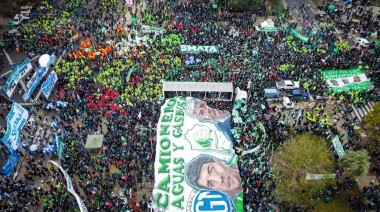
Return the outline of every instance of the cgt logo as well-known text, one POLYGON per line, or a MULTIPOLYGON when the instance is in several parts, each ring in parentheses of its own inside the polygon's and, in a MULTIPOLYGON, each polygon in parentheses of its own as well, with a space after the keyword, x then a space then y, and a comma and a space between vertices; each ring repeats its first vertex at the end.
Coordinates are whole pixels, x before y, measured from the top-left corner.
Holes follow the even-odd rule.
POLYGON ((196 212, 210 212, 208 211, 217 212, 231 212, 231 203, 227 195, 218 191, 212 190, 213 191, 207 190, 203 190, 205 191, 200 191, 196 197, 195 196, 193 211, 196 212))

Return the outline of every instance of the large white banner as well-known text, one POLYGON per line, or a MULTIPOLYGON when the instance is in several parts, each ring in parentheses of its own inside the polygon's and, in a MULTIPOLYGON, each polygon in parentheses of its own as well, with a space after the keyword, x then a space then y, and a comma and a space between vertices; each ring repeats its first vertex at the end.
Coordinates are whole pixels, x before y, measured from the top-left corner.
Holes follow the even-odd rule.
POLYGON ((20 64, 15 66, 13 69, 14 70, 8 78, 7 82, 5 84, 2 88, 10 99, 13 94, 15 89, 20 80, 24 77, 31 71, 33 67, 28 57, 20 64))
POLYGON ((22 106, 17 103, 13 101, 13 104, 11 109, 6 119, 7 125, 7 129, 6 133, 2 139, 2 141, 7 148, 12 152, 17 149, 20 143, 20 133, 22 129, 28 118, 28 111, 22 107, 22 106))
POLYGON ((67 189, 70 193, 74 195, 79 206, 81 212, 86 212, 88 211, 87 208, 80 198, 78 194, 74 190, 71 178, 68 174, 63 168, 60 164, 54 161, 50 160, 51 164, 52 163, 60 169, 64 175, 65 178, 67 183, 67 189))
POLYGON ((349 69, 339 70, 340 69, 332 70, 324 70, 323 69, 322 74, 325 79, 328 86, 332 91, 336 93, 338 92, 347 91, 347 92, 352 90, 356 91, 367 90, 374 88, 374 86, 369 80, 361 69, 355 68, 351 68, 353 69, 349 69))
POLYGON ((188 97, 175 97, 177 98, 168 99, 161 109, 161 115, 158 123, 155 165, 155 182, 153 190, 153 196, 154 198, 153 207, 155 211, 168 211, 172 212, 179 211, 193 212, 212 211, 243 211, 243 196, 240 176, 238 166, 238 158, 234 153, 233 145, 230 130, 230 126, 231 116, 229 112, 209 108, 205 102, 200 100, 188 97))

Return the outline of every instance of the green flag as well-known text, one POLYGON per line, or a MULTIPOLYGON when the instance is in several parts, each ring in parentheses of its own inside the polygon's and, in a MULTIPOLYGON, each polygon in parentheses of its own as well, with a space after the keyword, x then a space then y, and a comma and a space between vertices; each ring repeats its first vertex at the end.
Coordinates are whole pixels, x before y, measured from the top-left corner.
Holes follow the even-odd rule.
POLYGON ((132 67, 129 71, 127 75, 127 76, 126 80, 129 81, 131 76, 131 75, 135 69, 136 67, 136 65, 132 67))
POLYGON ((266 133, 265 128, 261 122, 260 121, 257 125, 258 129, 260 129, 264 134, 265 137, 266 135, 266 133))
POLYGON ((256 119, 256 118, 254 114, 252 114, 249 118, 248 116, 247 122, 253 122, 251 121, 256 119))
POLYGON ((234 129, 231 129, 231 133, 235 139, 239 139, 240 137, 240 135, 237 129, 236 128, 232 128, 234 129))
POLYGON ((237 100, 235 105, 234 106, 232 110, 236 110, 241 108, 242 100, 243 99, 238 99, 240 100, 237 100))

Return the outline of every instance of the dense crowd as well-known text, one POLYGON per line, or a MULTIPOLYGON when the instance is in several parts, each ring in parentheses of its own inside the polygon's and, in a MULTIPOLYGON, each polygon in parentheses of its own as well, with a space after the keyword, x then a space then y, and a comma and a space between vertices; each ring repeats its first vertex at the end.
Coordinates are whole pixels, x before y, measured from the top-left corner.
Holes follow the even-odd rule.
MULTIPOLYGON (((368 50, 353 48, 347 51, 334 51, 337 40, 330 25, 324 25, 313 35, 307 26, 301 26, 309 32, 311 39, 306 43, 294 37, 289 29, 298 27, 287 11, 277 13, 276 25, 281 29, 269 33, 256 31, 253 26, 252 15, 247 13, 239 17, 229 13, 223 13, 220 18, 208 2, 187 2, 168 7, 174 15, 167 16, 165 4, 149 3, 147 10, 137 9, 131 17, 136 17, 139 12, 143 23, 155 29, 147 33, 139 24, 127 22, 125 15, 127 8, 124 1, 97 0, 94 8, 90 9, 88 0, 66 0, 60 7, 53 5, 57 15, 40 17, 23 25, 16 34, 3 34, 6 51, 16 50, 27 55, 49 53, 64 54, 62 61, 52 66, 58 75, 57 90, 47 102, 41 98, 30 111, 36 111, 23 130, 24 150, 19 151, 27 157, 23 163, 26 173, 15 180, 4 178, 0 186, 0 194, 8 203, 0 206, 2 211, 21 211, 42 206, 44 211, 75 211, 79 204, 67 193, 64 176, 58 169, 47 161, 50 157, 56 157, 56 153, 44 151, 44 146, 30 152, 33 141, 49 140, 53 135, 38 135, 37 130, 62 133, 65 144, 65 155, 61 163, 73 180, 73 186, 90 211, 110 210, 119 211, 146 211, 151 200, 150 193, 154 179, 155 129, 162 101, 161 80, 178 81, 233 82, 234 86, 249 92, 254 101, 250 100, 247 106, 247 112, 241 114, 242 121, 249 124, 243 128, 235 124, 231 127, 239 132, 234 141, 238 155, 261 144, 258 152, 240 157, 240 172, 242 178, 246 211, 274 211, 279 200, 274 191, 276 187, 270 162, 270 152, 280 148, 281 144, 296 133, 308 132, 331 137, 337 135, 344 136, 338 129, 336 120, 341 118, 345 120, 342 127, 351 132, 356 121, 347 117, 352 105, 363 105, 376 98, 372 91, 330 93, 320 70, 329 69, 341 69, 359 66, 364 68, 368 77, 375 86, 380 86, 377 56, 380 50, 373 42, 368 50), (263 88, 274 87, 276 81, 286 79, 299 81, 302 90, 308 90, 313 97, 331 95, 348 105, 344 112, 336 105, 329 111, 325 111, 326 103, 318 103, 306 110, 296 108, 289 112, 284 112, 281 107, 269 105, 263 94, 263 88), (181 54, 178 48, 180 44, 188 45, 219 46, 219 54, 181 54), (103 148, 97 151, 85 149, 84 144, 88 134, 105 134, 103 148), (264 140, 256 137, 253 130, 260 122, 264 125, 267 134, 264 140), (67 102, 66 106, 47 109, 49 103, 56 105, 58 101, 67 102), (46 118, 38 115, 42 107, 53 116, 46 118), (316 120, 306 118, 318 114, 316 120), (287 120, 291 117, 294 121, 291 126, 287 120), (252 49, 257 50, 257 55, 252 55, 252 49), (248 88, 249 80, 253 84, 248 88)), ((365 24, 345 23, 343 29, 356 28, 360 31, 373 25, 371 10, 357 6, 345 9, 341 12, 353 17, 360 16, 365 24)), ((374 209, 379 202, 378 185, 363 189, 364 196, 372 203, 362 203, 354 197, 349 202, 356 207, 374 209)), ((340 191, 349 188, 352 182, 347 178, 342 185, 331 185, 330 192, 319 193, 319 198, 338 197, 340 191)), ((235 102, 208 101, 210 107, 231 111, 235 102)), ((301 211, 300 207, 280 206, 280 211, 301 211)), ((318 206, 303 206, 308 210, 318 206)), ((353 139, 352 133, 347 136, 349 140, 353 139)), ((10 154, 2 147, 3 154, 10 154)))

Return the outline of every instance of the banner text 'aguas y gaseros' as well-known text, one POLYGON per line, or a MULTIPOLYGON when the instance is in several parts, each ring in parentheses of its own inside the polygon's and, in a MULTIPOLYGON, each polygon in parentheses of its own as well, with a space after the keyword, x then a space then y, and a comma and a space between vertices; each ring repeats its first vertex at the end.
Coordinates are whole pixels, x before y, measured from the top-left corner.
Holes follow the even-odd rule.
POLYGON ((157 137, 155 167, 155 183, 153 191, 154 202, 153 207, 155 211, 168 211, 172 212, 179 211, 195 212, 210 211, 243 211, 243 196, 241 182, 238 167, 238 158, 234 153, 230 130, 230 126, 231 116, 229 112, 220 110, 213 109, 208 107, 206 102, 201 100, 189 97, 177 97, 166 100, 161 109, 161 113, 157 128, 157 137))

